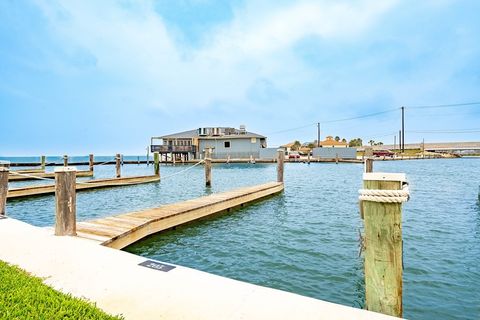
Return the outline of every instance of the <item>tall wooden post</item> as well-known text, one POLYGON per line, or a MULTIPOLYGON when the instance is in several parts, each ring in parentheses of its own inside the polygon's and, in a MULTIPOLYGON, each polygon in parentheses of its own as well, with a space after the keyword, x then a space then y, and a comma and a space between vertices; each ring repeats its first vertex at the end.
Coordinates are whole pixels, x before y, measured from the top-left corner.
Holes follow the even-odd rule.
POLYGON ((284 167, 285 153, 283 149, 277 149, 277 182, 284 182, 284 167))
POLYGON ((55 169, 55 190, 56 212, 55 235, 60 236, 76 236, 76 167, 64 167, 55 169))
POLYGON ((160 168, 159 157, 159 153, 160 152, 156 151, 154 153, 154 174, 158 176, 160 176, 160 168))
POLYGON ((116 178, 120 178, 121 176, 121 156, 120 154, 116 154, 116 159, 115 157, 116 163, 116 178))
POLYGON ((8 184, 9 168, 5 167, 0 167, 0 216, 2 216, 6 215, 6 204, 8 189, 8 184))
POLYGON ((41 167, 44 171, 45 170, 46 164, 46 158, 43 154, 41 157, 41 167))
MULTIPOLYGON (((365 238, 365 261, 364 265, 365 271, 366 309, 402 318, 402 273, 403 269, 402 252, 402 203, 372 201, 362 200, 362 209, 364 216, 365 238)), ((405 174, 393 173, 364 173, 363 177, 364 183, 364 189, 387 190, 400 190, 405 179, 405 174)))
POLYGON ((212 173, 212 166, 211 153, 211 149, 207 148, 205 152, 205 183, 207 187, 211 187, 212 173))
POLYGON ((338 153, 336 153, 335 162, 337 165, 339 161, 338 153))
POLYGON ((365 171, 366 173, 370 173, 373 172, 373 159, 369 158, 366 158, 365 161, 365 171))
POLYGON ((67 167, 68 165, 68 155, 64 155, 63 157, 64 167, 67 167))
POLYGON ((94 170, 94 156, 93 154, 89 154, 89 169, 92 173, 94 170))

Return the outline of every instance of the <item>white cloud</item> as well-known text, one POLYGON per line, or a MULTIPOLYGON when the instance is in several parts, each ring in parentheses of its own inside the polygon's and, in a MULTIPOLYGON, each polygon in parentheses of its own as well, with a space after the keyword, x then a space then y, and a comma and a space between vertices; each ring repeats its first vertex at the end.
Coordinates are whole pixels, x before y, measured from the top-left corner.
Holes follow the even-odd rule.
POLYGON ((66 1, 62 2, 38 1, 39 5, 48 19, 53 33, 66 46, 65 50, 77 52, 77 47, 95 56, 97 70, 130 85, 123 93, 140 104, 165 110, 174 107, 178 110, 205 107, 221 101, 239 103, 246 100, 250 89, 260 78, 265 79, 273 78, 281 88, 276 90, 288 90, 289 84, 301 82, 309 72, 290 50, 295 43, 307 36, 314 36, 347 40, 361 35, 374 25, 376 20, 393 7, 396 0, 351 2, 305 1, 282 7, 266 6, 259 12, 253 2, 235 12, 235 18, 229 24, 220 26, 207 36, 204 45, 186 54, 168 32, 165 23, 155 10, 151 1, 139 2, 127 7, 116 1, 66 1))

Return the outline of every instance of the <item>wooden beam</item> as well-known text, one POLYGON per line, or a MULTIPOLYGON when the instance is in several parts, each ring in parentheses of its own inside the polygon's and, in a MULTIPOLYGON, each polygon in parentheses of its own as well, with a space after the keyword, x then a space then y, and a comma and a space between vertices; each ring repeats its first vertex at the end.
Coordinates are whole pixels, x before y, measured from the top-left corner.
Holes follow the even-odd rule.
POLYGON ((284 149, 278 149, 277 152, 277 182, 279 182, 283 183, 284 181, 284 167, 285 153, 284 149))
POLYGON ((116 178, 120 178, 121 176, 121 156, 120 154, 116 154, 116 159, 115 157, 116 163, 116 178))
POLYGON ((4 167, 0 167, 0 216, 2 216, 6 215, 6 203, 8 191, 8 184, 9 168, 4 167))
POLYGON ((58 168, 55 171, 55 190, 56 212, 55 235, 60 236, 76 236, 76 167, 68 167, 58 168))
MULTIPOLYGON (((386 203, 363 200, 362 206, 364 217, 365 237, 365 251, 364 255, 366 306, 368 310, 398 317, 402 317, 402 292, 403 288, 402 279, 403 263, 402 256, 402 203, 386 203)), ((364 173, 364 189, 387 190, 401 190, 403 178, 399 178, 400 174, 383 174, 398 177, 380 179, 378 173, 364 173)))
POLYGON ((205 167, 204 165, 205 171, 205 183, 206 187, 211 187, 212 179, 212 168, 211 149, 209 148, 208 147, 205 151, 205 167))

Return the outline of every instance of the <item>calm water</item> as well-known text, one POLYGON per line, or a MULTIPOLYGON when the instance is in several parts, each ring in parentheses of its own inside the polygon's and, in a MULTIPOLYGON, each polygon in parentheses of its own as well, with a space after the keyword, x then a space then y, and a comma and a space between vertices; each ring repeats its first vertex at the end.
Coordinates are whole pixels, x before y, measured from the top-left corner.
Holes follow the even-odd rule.
MULTIPOLYGON (((285 170, 286 188, 284 194, 228 214, 199 222, 144 239, 125 250, 144 256, 262 285, 351 306, 362 307, 364 298, 362 259, 358 257, 358 239, 362 224, 358 211, 357 191, 361 185, 362 166, 354 164, 287 164, 285 170)), ((374 163, 374 171, 405 172, 410 182, 411 200, 404 207, 403 225, 404 247, 404 316, 413 319, 480 319, 480 205, 478 199, 480 180, 480 159, 449 159, 414 161, 379 162, 374 163)), ((275 179, 275 165, 252 165, 215 165, 213 171, 213 187, 210 191, 203 186, 203 170, 201 166, 169 178, 167 177, 188 167, 186 166, 161 166, 164 178, 161 183, 78 193, 78 219, 83 220, 156 206, 242 186, 266 182, 275 179)), ((8 202, 7 209, 10 216, 41 226, 53 225, 54 203, 53 196, 8 202)), ((123 171, 125 175, 152 173, 153 167, 125 165, 123 171)), ((112 177, 115 171, 114 166, 96 167, 96 177, 112 177)))

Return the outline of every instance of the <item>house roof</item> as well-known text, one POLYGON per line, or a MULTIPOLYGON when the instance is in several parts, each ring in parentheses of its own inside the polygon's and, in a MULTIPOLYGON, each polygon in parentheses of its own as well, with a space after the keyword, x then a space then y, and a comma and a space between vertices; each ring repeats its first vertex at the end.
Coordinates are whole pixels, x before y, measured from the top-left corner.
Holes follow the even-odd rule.
POLYGON ((239 138, 266 138, 265 136, 251 132, 241 133, 239 129, 230 128, 226 127, 220 127, 221 130, 228 129, 232 129, 234 133, 232 134, 224 134, 217 136, 199 136, 198 129, 190 130, 172 134, 156 137, 153 138, 162 139, 189 139, 193 138, 210 139, 221 139, 226 138, 224 139, 239 138))
POLYGON ((346 142, 338 141, 334 140, 332 136, 327 136, 325 141, 320 141, 320 146, 334 146, 338 145, 339 146, 344 146, 349 144, 346 142))

